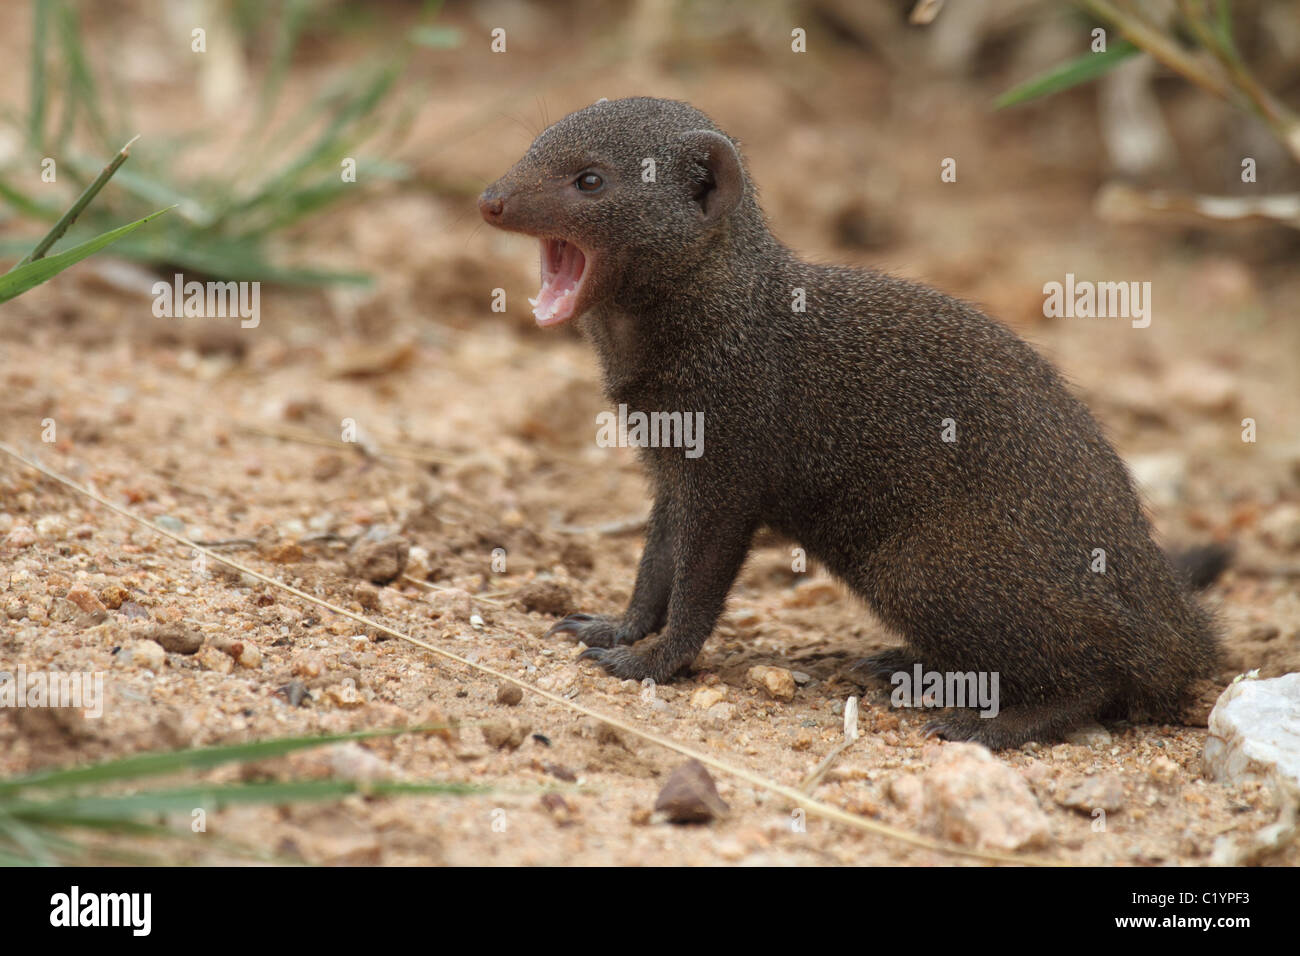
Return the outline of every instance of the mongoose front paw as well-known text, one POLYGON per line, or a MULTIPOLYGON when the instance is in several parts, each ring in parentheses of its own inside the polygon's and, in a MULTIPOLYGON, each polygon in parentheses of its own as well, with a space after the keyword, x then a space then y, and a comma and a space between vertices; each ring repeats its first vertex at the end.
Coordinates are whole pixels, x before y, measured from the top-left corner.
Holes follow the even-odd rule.
POLYGON ((607 648, 634 642, 636 638, 626 633, 618 620, 601 615, 575 613, 569 615, 554 625, 546 632, 545 637, 550 637, 557 634, 570 634, 590 648, 607 648))
POLYGON ((590 647, 579 655, 579 660, 586 659, 595 660, 612 676, 622 679, 642 680, 649 678, 659 682, 666 680, 671 676, 658 673, 647 658, 627 647, 604 648, 590 647))

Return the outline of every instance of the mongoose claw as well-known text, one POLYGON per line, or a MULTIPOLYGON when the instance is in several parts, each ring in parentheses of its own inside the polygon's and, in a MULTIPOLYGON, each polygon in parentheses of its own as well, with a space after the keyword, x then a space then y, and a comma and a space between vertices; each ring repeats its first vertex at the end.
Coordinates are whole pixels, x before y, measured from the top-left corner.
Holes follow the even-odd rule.
POLYGON ((578 627, 596 619, 594 615, 579 612, 570 614, 554 625, 546 632, 545 636, 549 637, 555 634, 575 631, 578 627))
POLYGON ((590 647, 603 647, 612 645, 616 626, 614 622, 602 616, 579 612, 568 615, 549 629, 545 634, 547 638, 559 634, 570 634, 590 647))
POLYGON ((557 634, 569 634, 590 648, 607 648, 622 644, 632 643, 636 638, 624 632, 620 621, 601 615, 582 613, 572 613, 554 625, 546 632, 545 637, 550 637, 557 634))
POLYGON ((922 729, 924 738, 936 737, 953 742, 963 741, 981 744, 992 750, 997 750, 1021 745, 1027 737, 1016 732, 1014 726, 998 718, 985 718, 975 711, 955 711, 946 716, 936 718, 926 723, 922 729))
POLYGON ((950 741, 973 741, 990 745, 982 732, 988 728, 989 720, 980 717, 978 713, 960 710, 954 710, 930 720, 923 726, 922 731, 924 738, 938 737, 950 741))
POLYGON ((929 721, 922 727, 921 731, 923 739, 929 739, 935 737, 950 740, 959 740, 965 738, 949 736, 950 732, 948 725, 942 720, 937 719, 929 721))

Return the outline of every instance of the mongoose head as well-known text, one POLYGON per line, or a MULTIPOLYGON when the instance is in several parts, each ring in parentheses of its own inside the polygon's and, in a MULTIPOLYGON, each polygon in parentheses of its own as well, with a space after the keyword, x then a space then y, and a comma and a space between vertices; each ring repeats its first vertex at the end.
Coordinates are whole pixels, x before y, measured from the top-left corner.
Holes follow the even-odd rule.
POLYGON ((640 276, 655 276, 659 282, 689 281, 688 267, 717 252, 718 240, 741 205, 754 199, 736 146, 701 112, 681 102, 649 98, 603 100, 569 115, 542 132, 515 166, 480 195, 479 208, 485 220, 496 227, 537 237, 541 245, 541 291, 533 302, 536 321, 542 326, 556 325, 618 298, 640 276))

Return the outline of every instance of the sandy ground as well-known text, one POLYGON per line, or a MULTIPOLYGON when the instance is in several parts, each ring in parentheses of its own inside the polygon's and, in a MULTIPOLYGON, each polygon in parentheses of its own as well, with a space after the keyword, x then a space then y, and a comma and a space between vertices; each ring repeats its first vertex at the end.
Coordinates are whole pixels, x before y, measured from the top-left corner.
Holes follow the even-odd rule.
MULTIPOLYGON (((231 541, 222 554, 462 656, 796 786, 841 739, 844 700, 861 695, 863 735, 814 788, 817 799, 910 831, 924 826, 897 780, 923 772, 946 745, 921 738, 925 715, 890 709, 887 689, 854 683, 846 667, 894 640, 863 606, 816 568, 792 573, 788 544, 765 540, 755 551, 693 673, 648 695, 576 660, 576 646, 540 635, 567 610, 618 613, 630 593, 641 537, 606 527, 647 513, 646 486, 631 451, 595 447, 595 415, 604 408, 592 354, 574 333, 535 330, 525 300, 536 284, 535 244, 478 229, 471 194, 516 159, 539 124, 602 95, 648 92, 693 100, 741 137, 777 234, 811 256, 879 267, 932 282, 1008 321, 1062 367, 1148 485, 1151 514, 1169 542, 1232 541, 1237 562, 1204 598, 1222 620, 1229 662, 1185 727, 1111 725, 1101 742, 1026 747, 997 756, 1026 780, 1051 824, 1039 855, 1092 864, 1203 864, 1219 835, 1257 831, 1277 815, 1266 788, 1212 784, 1200 772, 1208 701, 1237 671, 1258 667, 1266 677, 1300 669, 1299 553, 1288 549, 1278 516, 1300 501, 1300 328, 1293 315, 1300 277, 1260 241, 1101 225, 1090 212, 1093 179, 1041 163, 1025 120, 987 116, 985 94, 947 85, 862 105, 861 97, 885 85, 878 70, 846 61, 831 75, 789 77, 728 56, 694 71, 626 73, 610 66, 556 81, 501 110, 502 90, 530 75, 526 56, 487 76, 463 50, 427 70, 460 78, 420 111, 403 153, 421 176, 414 184, 332 214, 296 236, 295 257, 370 271, 378 281, 369 293, 263 290, 261 325, 241 330, 232 319, 155 320, 150 299, 106 259, 87 263, 5 307, 0 317, 0 438, 136 513, 203 541, 231 541), (1041 287, 1067 273, 1152 281, 1156 315, 1148 330, 1112 320, 1043 319, 1041 287), (438 586, 365 584, 347 565, 350 541, 396 534, 417 550, 407 573, 438 586), (1058 799, 1083 777, 1119 778, 1123 797, 1103 832, 1058 799), (366 442, 428 462, 270 437, 277 428, 337 441, 350 418, 366 442), (762 663, 801 672, 793 700, 776 700, 746 678, 762 663), (960 156, 959 185, 939 183, 938 161, 960 156), (507 291, 506 314, 489 311, 494 287, 507 291), (1240 440, 1244 417, 1257 420, 1258 442, 1240 440), (431 189, 432 182, 464 184, 459 196, 431 189), (41 441, 44 419, 56 422, 56 441, 41 441), (861 249, 863 223, 881 234, 861 249)), ((152 749, 455 720, 456 734, 400 737, 305 754, 243 773, 475 782, 485 794, 214 813, 208 831, 294 859, 325 863, 944 864, 955 860, 813 819, 798 832, 787 801, 717 774, 730 815, 705 826, 672 826, 649 816, 656 794, 681 757, 527 694, 517 705, 498 700, 499 683, 214 565, 3 458, 0 465, 0 662, 36 669, 104 672, 108 698, 103 718, 85 721, 62 711, 0 711, 0 775, 152 749), (158 653, 147 637, 161 627, 206 639, 198 654, 158 653), (101 622, 67 601, 86 590, 107 606, 101 622), (287 697, 294 680, 310 693, 297 707, 287 697)), ((160 86, 149 93, 160 117, 183 94, 160 86)), ((200 839, 176 858, 223 859, 200 839)), ((1271 862, 1300 863, 1295 848, 1271 862)))

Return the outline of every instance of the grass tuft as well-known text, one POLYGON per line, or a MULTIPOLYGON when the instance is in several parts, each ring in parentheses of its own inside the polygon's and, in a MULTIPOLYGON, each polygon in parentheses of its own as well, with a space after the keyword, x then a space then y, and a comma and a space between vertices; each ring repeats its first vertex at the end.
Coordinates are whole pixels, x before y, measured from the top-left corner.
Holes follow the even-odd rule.
POLYGON ((452 783, 357 782, 336 780, 256 781, 228 784, 193 783, 128 790, 132 782, 209 770, 227 764, 264 760, 325 745, 441 729, 433 727, 387 729, 326 736, 285 738, 169 752, 138 754, 88 766, 49 770, 0 781, 0 865, 63 865, 98 862, 162 863, 156 853, 140 852, 135 845, 141 840, 205 842, 205 846, 243 855, 266 855, 252 848, 160 822, 160 818, 177 815, 187 820, 197 809, 209 813, 232 805, 278 805, 337 799, 356 793, 371 796, 452 795, 484 792, 482 787, 452 783))

